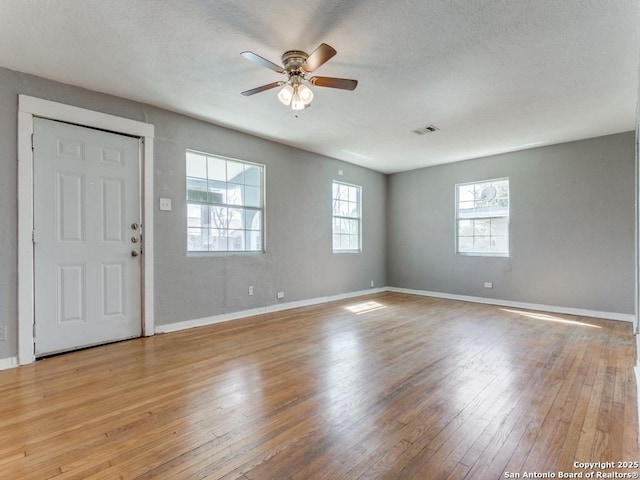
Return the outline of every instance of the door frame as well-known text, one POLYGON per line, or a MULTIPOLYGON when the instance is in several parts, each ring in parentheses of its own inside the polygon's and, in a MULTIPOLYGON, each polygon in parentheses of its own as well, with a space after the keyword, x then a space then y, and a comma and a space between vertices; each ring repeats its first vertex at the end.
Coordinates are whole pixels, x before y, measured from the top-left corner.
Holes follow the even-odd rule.
POLYGON ((32 141, 34 116, 137 137, 142 140, 140 152, 141 172, 141 189, 143 240, 143 265, 141 273, 142 317, 142 336, 154 336, 154 301, 153 180, 153 155, 154 125, 99 112, 20 94, 18 98, 18 287, 18 364, 24 365, 35 361, 34 329, 35 319, 34 256, 33 232, 34 224, 33 157, 32 141))

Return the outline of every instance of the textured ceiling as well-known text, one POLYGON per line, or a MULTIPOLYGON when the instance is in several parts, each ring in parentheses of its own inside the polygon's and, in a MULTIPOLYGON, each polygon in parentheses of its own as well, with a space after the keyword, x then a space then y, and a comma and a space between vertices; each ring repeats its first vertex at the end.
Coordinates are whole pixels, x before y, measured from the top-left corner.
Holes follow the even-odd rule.
POLYGON ((638 88, 640 4, 637 0, 375 0, 245 1, 195 0, 0 0, 0 66, 159 106, 300 148, 386 172, 393 172, 634 129, 638 88), (239 92, 281 79, 277 73, 245 60, 239 53, 248 49, 278 64, 284 50, 299 49, 311 53, 322 41, 333 46, 339 53, 313 74, 359 79, 355 92, 315 87, 313 105, 296 116, 276 100, 277 89, 244 98, 239 92), (433 124, 440 130, 420 137, 412 131, 433 124))

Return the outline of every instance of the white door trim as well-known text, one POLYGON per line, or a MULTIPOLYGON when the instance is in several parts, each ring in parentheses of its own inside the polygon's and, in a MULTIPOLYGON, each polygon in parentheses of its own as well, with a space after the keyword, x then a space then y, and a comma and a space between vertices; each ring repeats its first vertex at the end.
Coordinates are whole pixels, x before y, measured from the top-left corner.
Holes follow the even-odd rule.
POLYGON ((32 140, 34 116, 76 124, 139 137, 143 140, 141 152, 142 174, 143 254, 142 289, 142 332, 144 336, 154 335, 154 282, 153 199, 153 152, 154 126, 150 124, 24 95, 19 95, 18 126, 18 361, 20 365, 31 363, 35 361, 33 328, 34 322, 34 263, 32 235, 33 229, 33 159, 32 140))

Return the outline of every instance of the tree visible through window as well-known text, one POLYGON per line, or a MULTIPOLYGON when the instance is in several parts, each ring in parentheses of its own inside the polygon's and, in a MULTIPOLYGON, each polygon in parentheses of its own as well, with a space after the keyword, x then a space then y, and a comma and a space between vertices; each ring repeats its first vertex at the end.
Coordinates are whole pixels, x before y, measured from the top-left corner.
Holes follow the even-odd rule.
POLYGON ((263 251, 263 200, 264 166, 257 164, 186 150, 186 172, 188 216, 187 225, 187 251, 263 251))
POLYGON ((457 235, 456 250, 458 254, 496 256, 509 256, 509 178, 502 178, 481 182, 456 185, 456 223, 457 235))
POLYGON ((361 248, 361 187, 338 182, 333 182, 333 192, 332 196, 333 210, 333 252, 359 252, 361 248))

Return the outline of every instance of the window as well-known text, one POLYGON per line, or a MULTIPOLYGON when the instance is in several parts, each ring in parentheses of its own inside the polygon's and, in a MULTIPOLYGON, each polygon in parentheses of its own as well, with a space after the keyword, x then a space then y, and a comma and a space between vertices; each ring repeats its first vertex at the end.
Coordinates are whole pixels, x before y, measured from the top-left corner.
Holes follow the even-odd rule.
POLYGON ((188 214, 187 225, 187 251, 200 252, 204 251, 221 252, 263 251, 264 211, 263 205, 264 177, 264 166, 257 164, 186 150, 186 173, 188 214))
POLYGON ((332 196, 333 210, 333 252, 359 252, 361 247, 361 187, 338 182, 333 182, 332 196))
POLYGON ((465 255, 504 256, 509 256, 509 178, 502 178, 475 183, 461 184, 456 185, 456 195, 457 253, 465 255))

